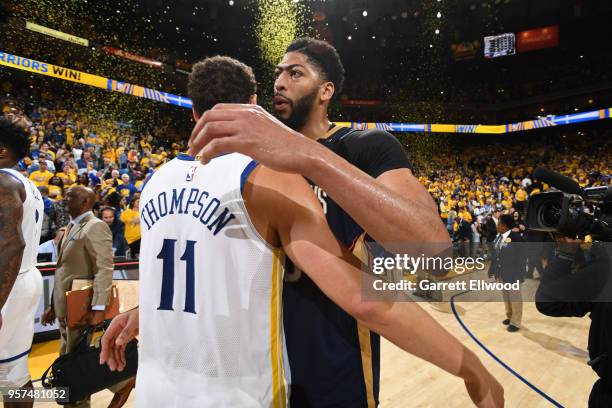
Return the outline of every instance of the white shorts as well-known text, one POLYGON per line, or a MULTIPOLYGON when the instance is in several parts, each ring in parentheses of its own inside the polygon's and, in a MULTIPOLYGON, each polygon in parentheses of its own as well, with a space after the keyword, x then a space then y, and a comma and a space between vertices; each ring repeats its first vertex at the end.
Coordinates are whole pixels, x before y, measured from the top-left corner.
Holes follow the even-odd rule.
POLYGON ((15 283, 1 312, 3 321, 0 331, 0 387, 21 387, 31 380, 28 367, 28 355, 31 349, 34 332, 34 320, 43 289, 43 281, 40 272, 35 268, 17 275, 15 283))

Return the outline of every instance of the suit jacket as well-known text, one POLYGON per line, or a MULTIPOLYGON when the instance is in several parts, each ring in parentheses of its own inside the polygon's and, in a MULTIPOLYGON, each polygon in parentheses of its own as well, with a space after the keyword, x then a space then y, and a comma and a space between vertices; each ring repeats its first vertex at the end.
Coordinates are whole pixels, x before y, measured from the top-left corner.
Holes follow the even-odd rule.
POLYGON ((77 279, 93 279, 93 297, 91 305, 108 305, 110 298, 114 265, 113 263, 112 234, 106 223, 91 214, 82 219, 79 224, 74 226, 70 232, 70 236, 65 236, 60 243, 59 248, 57 265, 54 280, 53 304, 57 318, 66 318, 66 292, 72 290, 72 280, 77 279))
POLYGON ((493 242, 497 234, 495 221, 491 218, 489 218, 486 222, 484 226, 484 229, 483 234, 486 238, 488 242, 493 242))
POLYGON ((494 247, 494 252, 489 272, 489 275, 493 276, 505 283, 513 283, 517 281, 523 282, 526 272, 526 260, 525 245, 522 244, 523 239, 519 233, 511 232, 509 236, 510 242, 503 242, 499 248, 494 247))

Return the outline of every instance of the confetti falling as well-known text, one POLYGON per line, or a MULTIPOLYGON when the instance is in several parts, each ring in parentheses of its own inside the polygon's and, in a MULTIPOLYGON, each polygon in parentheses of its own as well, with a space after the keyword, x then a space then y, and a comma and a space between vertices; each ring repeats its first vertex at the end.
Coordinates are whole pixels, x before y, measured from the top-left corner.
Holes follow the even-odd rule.
POLYGON ((307 31, 307 22, 310 12, 307 6, 303 3, 298 3, 291 0, 260 0, 258 3, 257 16, 255 26, 255 34, 257 39, 263 67, 262 71, 266 73, 263 83, 267 84, 271 78, 271 73, 276 65, 282 58, 288 45, 296 38, 306 35, 307 31))
MULTIPOLYGON (((139 30, 133 30, 134 22, 128 17, 136 11, 139 2, 128 0, 117 2, 98 2, 83 0, 54 1, 44 0, 21 0, 12 4, 13 18, 3 30, 6 40, 3 44, 3 49, 18 55, 62 66, 153 88, 164 89, 168 84, 164 77, 162 70, 115 56, 110 55, 101 48, 107 45, 156 60, 155 50, 138 45, 155 34, 153 24, 139 24, 139 30), (37 23, 56 30, 86 38, 93 44, 90 48, 84 47, 32 32, 23 28, 23 20, 37 23)), ((151 125, 161 120, 169 111, 154 102, 75 84, 63 84, 61 80, 47 78, 46 83, 57 89, 61 89, 61 94, 66 103, 104 116, 114 120, 140 125, 151 125)), ((32 79, 35 74, 26 74, 32 79)))

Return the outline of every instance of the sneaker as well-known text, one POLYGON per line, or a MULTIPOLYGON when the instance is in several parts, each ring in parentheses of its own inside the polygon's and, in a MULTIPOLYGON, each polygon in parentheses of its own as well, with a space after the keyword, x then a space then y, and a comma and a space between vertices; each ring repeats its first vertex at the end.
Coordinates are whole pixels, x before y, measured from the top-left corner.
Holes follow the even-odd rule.
POLYGON ((507 328, 507 331, 510 332, 516 332, 520 330, 520 328, 512 324, 509 324, 507 328))
POLYGON ((508 325, 510 324, 510 320, 508 319, 506 319, 502 321, 502 324, 507 326, 508 325))

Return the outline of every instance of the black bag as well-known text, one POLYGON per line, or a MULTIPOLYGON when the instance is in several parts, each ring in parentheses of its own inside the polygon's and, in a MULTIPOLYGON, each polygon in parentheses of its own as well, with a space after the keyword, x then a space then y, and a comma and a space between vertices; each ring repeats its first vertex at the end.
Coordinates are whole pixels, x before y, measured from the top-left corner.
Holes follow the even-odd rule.
POLYGON ((138 342, 135 338, 127 344, 125 351, 126 366, 123 371, 111 371, 106 364, 100 365, 99 361, 101 349, 90 345, 91 338, 94 328, 88 328, 74 351, 58 357, 48 369, 42 374, 41 381, 44 388, 55 388, 64 387, 68 388, 69 401, 55 401, 61 405, 78 402, 95 393, 135 376, 137 371, 138 361, 138 342), (51 376, 47 375, 51 370, 51 376))

